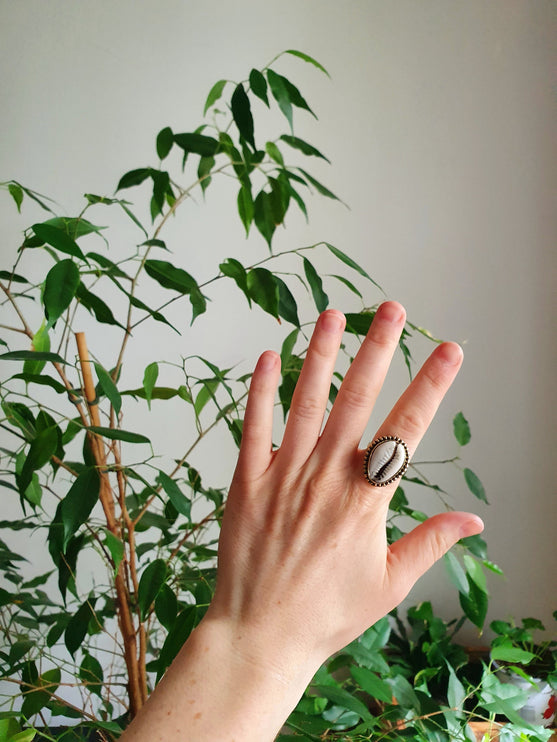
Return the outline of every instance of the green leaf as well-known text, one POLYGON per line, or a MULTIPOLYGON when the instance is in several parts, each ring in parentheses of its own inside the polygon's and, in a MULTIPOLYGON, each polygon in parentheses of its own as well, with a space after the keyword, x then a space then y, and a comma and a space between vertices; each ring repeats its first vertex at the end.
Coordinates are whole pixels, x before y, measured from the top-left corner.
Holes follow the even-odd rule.
POLYGON ((208 157, 216 155, 219 150, 220 145, 216 139, 197 133, 183 133, 174 135, 174 142, 186 153, 192 153, 208 157))
POLYGON ((257 267, 251 270, 247 275, 247 284, 249 295, 254 302, 267 312, 277 319, 279 318, 279 288, 275 277, 271 272, 264 268, 257 267))
POLYGON ((459 543, 466 547, 472 554, 480 559, 487 559, 487 546, 485 541, 480 535, 476 535, 461 539, 459 543))
POLYGON ((511 643, 507 644, 496 645, 492 647, 490 654, 491 659, 497 661, 516 663, 526 665, 533 660, 537 656, 533 653, 514 646, 511 643))
POLYGON ((457 558, 450 550, 444 555, 443 559, 447 572, 452 583, 461 593, 468 594, 469 588, 465 572, 457 558))
POLYGON ((103 392, 109 400, 117 415, 120 413, 122 401, 121 396, 110 374, 99 364, 95 363, 95 367, 99 384, 103 392))
POLYGON ((447 661, 447 666, 449 673, 449 678, 447 696, 448 703, 450 707, 459 711, 462 711, 462 707, 467 695, 465 690, 458 678, 453 667, 447 661))
POLYGON ((14 183, 10 183, 8 186, 9 193, 10 193, 16 204, 18 212, 21 213, 21 205, 23 201, 24 195, 23 189, 18 185, 14 183))
POLYGON ((150 439, 143 435, 136 433, 119 429, 115 429, 107 427, 97 426, 88 426, 87 430, 100 436, 114 440, 119 440, 131 443, 150 443, 150 439))
MULTIPOLYGON (((21 710, 23 716, 27 718, 31 717, 37 713, 50 701, 51 697, 56 691, 59 685, 61 678, 61 672, 59 668, 54 668, 43 673, 35 682, 35 688, 33 691, 26 688, 21 710)), ((14 736, 9 741, 13 742, 14 736)))
POLYGON ((203 116, 205 116, 207 112, 221 97, 225 86, 227 82, 226 80, 218 80, 212 87, 210 91, 206 100, 203 112, 203 116))
POLYGON ((191 502, 182 492, 175 481, 162 471, 159 470, 157 480, 161 485, 168 496, 172 504, 180 514, 184 515, 189 520, 191 520, 191 502))
POLYGON ((266 151, 270 158, 276 162, 283 167, 285 166, 284 160, 280 151, 275 143, 271 141, 268 141, 265 146, 266 151))
POLYGON ((249 230, 254 218, 254 204, 251 189, 243 184, 238 193, 237 202, 238 212, 246 231, 246 237, 249 233, 249 230))
POLYGON ((151 176, 152 168, 139 168, 128 172, 122 176, 115 191, 139 185, 151 176))
POLYGON ((315 156, 324 160, 330 163, 330 160, 312 145, 301 139, 295 136, 289 135, 283 135, 279 138, 293 148, 298 150, 307 156, 315 156))
POLYGON ((364 277, 366 278, 382 291, 381 287, 374 281, 368 273, 351 258, 339 249, 329 243, 325 243, 326 247, 341 261, 364 277))
POLYGON ((363 311, 359 313, 345 313, 346 321, 346 331, 358 335, 365 336, 369 330, 376 312, 363 311))
POLYGON ((59 251, 84 260, 85 256, 75 241, 64 231, 47 223, 37 223, 32 226, 34 234, 45 243, 50 245, 59 251))
POLYGON ((39 432, 31 444, 20 475, 18 478, 18 486, 22 495, 31 483, 33 472, 41 468, 50 461, 57 449, 58 445, 58 433, 56 427, 49 427, 39 432))
POLYGON ((93 233, 99 234, 107 227, 101 227, 94 225, 86 219, 82 217, 76 218, 56 217, 43 223, 57 228, 65 232, 70 237, 75 240, 82 236, 93 233))
POLYGON ((323 72, 329 77, 330 76, 326 69, 316 60, 312 57, 302 52, 295 50, 287 50, 283 53, 292 55, 297 57, 311 64, 323 72))
POLYGON ((89 596, 88 600, 85 601, 71 618, 66 628, 64 635, 65 646, 73 657, 75 653, 82 643, 86 636, 90 620, 95 617, 94 608, 97 598, 93 596, 89 596))
POLYGON ((267 77, 272 94, 278 104, 280 109, 287 119, 289 123, 292 132, 293 129, 293 121, 292 102, 291 102, 288 90, 284 83, 284 78, 276 73, 272 69, 267 69, 267 77))
POLYGON ((147 260, 145 263, 145 269, 148 275, 165 288, 177 291, 183 294, 188 294, 198 287, 197 283, 191 275, 181 268, 177 268, 169 262, 158 260, 147 260))
POLYGON ((317 310, 321 313, 327 308, 329 301, 327 294, 323 290, 322 280, 312 264, 308 259, 304 257, 303 262, 305 274, 311 289, 313 297, 317 310))
MULTIPOLYGON (((39 352, 50 352, 50 338, 48 333, 48 329, 44 321, 41 326, 32 338, 32 350, 39 352)), ((39 375, 45 366, 45 361, 31 361, 29 360, 24 363, 23 374, 39 375)))
POLYGON ((45 313, 49 327, 53 326, 57 320, 69 306, 75 295, 80 282, 80 274, 77 265, 70 259, 66 259, 58 262, 51 268, 46 277, 43 298, 45 313))
POLYGON ((149 612, 150 607, 157 596, 165 581, 167 576, 167 567, 166 562, 162 559, 155 559, 144 569, 139 582, 137 600, 141 612, 142 620, 145 620, 149 612))
POLYGON ((302 173, 305 179, 312 185, 313 185, 318 192, 319 193, 324 196, 334 200, 340 201, 340 199, 332 192, 306 171, 301 168, 297 168, 298 171, 302 173))
POLYGON ((15 273, 12 271, 0 270, 0 279, 5 280, 11 283, 29 283, 29 281, 24 277, 20 275, 15 273))
POLYGON ((276 223, 272 195, 262 190, 261 190, 256 197, 254 204, 254 220, 258 230, 268 243, 269 248, 271 248, 272 238, 276 228, 276 223))
POLYGON ((463 556, 467 575, 474 582, 481 591, 487 593, 487 585, 485 573, 483 571, 481 564, 468 554, 463 556))
POLYGON ((467 577, 469 589, 468 594, 459 593, 460 604, 465 614, 475 626, 482 630, 487 613, 488 603, 488 598, 487 593, 481 590, 468 574, 467 577))
POLYGON ((76 297, 85 308, 96 317, 97 321, 101 323, 113 325, 125 329, 123 325, 116 320, 111 310, 103 300, 88 290, 82 282, 80 282, 76 292, 76 297))
POLYGON ((351 711, 357 714, 359 718, 366 720, 371 719, 371 714, 363 703, 356 697, 347 691, 340 687, 331 685, 317 685, 312 687, 312 692, 316 693, 321 697, 327 698, 335 704, 351 711))
POLYGON ((256 69, 252 69, 249 76, 249 81, 250 87, 253 93, 269 107, 269 103, 267 95, 267 84, 265 78, 261 72, 256 69))
POLYGON ((358 290, 356 286, 349 281, 345 277, 338 275, 332 274, 331 277, 336 279, 343 283, 350 291, 360 298, 363 299, 362 293, 358 290))
POLYGON ((201 157, 200 159, 197 173, 201 188, 204 194, 206 190, 210 184, 212 180, 210 174, 215 164, 215 157, 201 157))
POLYGON ((103 682, 104 678, 102 666, 97 659, 88 653, 86 653, 81 663, 79 670, 79 677, 90 693, 94 693, 102 698, 103 682))
POLYGON ((193 324, 194 320, 200 315, 206 312, 207 306, 207 302, 206 298, 202 293, 199 288, 196 288, 190 292, 190 302, 192 306, 192 317, 191 324, 193 324))
POLYGON ((164 583, 162 586, 155 599, 155 614, 163 627, 170 631, 176 619, 178 608, 178 602, 175 594, 168 584, 164 583))
POLYGON ((149 410, 151 408, 151 403, 152 395, 159 373, 159 368, 158 363, 152 362, 145 368, 143 380, 143 388, 145 392, 145 397, 147 401, 149 410))
POLYGON ((289 361, 292 355, 293 350, 299 335, 299 331, 300 330, 296 329, 287 336, 283 342, 280 355, 281 359, 281 363, 282 373, 285 373, 289 361))
POLYGON ((469 443, 471 436, 469 424, 461 411, 455 415, 453 422, 453 428, 455 437, 459 445, 463 446, 469 443))
POLYGON ((295 299, 287 285, 282 279, 277 276, 273 277, 278 286, 279 292, 279 303, 278 312, 280 316, 288 322, 298 327, 300 326, 300 322, 297 311, 297 304, 295 299))
POLYGON ((65 497, 60 504, 60 517, 63 527, 63 550, 65 551, 71 538, 88 518, 99 497, 100 487, 100 478, 98 472, 95 468, 86 468, 77 477, 65 497))
POLYGON ((114 563, 114 575, 118 573, 119 566, 124 556, 124 545, 122 541, 105 528, 105 545, 110 553, 114 563))
POLYGON ((172 662, 189 636, 195 625, 197 616, 197 611, 195 606, 186 606, 178 615, 164 643, 159 655, 159 665, 157 669, 157 677, 156 681, 157 683, 172 662))
POLYGON ((158 134, 156 140, 156 148, 158 157, 163 160, 167 157, 171 150, 174 143, 174 136, 171 127, 164 127, 158 134))
POLYGON ((386 703, 392 703, 392 691, 388 683, 380 678, 377 674, 368 669, 363 667, 353 666, 350 670, 351 675, 361 688, 373 698, 386 703))
POLYGON ((464 468, 463 472, 466 483, 471 492, 479 499, 489 505, 483 485, 480 480, 475 473, 468 468, 464 468))
POLYGON ((241 137, 252 146, 254 152, 256 148, 254 137, 254 123, 249 99, 241 82, 237 85, 231 98, 231 108, 233 119, 239 131, 241 137))

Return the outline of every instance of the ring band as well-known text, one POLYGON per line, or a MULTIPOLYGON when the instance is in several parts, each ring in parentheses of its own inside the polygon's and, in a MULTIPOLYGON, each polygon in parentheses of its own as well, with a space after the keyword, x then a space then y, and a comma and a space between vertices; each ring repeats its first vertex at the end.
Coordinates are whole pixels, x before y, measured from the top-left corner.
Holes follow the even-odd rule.
POLYGON ((371 485, 381 487, 388 485, 402 476, 406 472, 409 462, 409 455, 406 443, 397 436, 386 435, 375 439, 367 448, 364 459, 364 476, 371 485))

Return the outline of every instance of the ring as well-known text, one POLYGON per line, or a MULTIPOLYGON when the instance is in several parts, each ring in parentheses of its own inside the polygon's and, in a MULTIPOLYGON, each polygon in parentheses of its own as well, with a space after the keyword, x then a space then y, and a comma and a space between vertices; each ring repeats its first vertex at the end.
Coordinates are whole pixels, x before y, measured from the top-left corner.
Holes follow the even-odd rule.
POLYGON ((375 486, 380 487, 388 485, 404 474, 408 468, 409 460, 408 448, 403 440, 396 436, 387 435, 377 438, 367 447, 364 460, 364 476, 369 483, 375 486))

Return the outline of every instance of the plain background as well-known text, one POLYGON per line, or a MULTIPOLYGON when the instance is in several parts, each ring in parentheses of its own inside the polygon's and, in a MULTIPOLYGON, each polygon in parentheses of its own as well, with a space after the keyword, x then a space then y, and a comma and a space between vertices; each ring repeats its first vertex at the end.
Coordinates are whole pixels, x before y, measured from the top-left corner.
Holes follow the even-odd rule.
MULTIPOLYGON (((331 80, 298 59, 282 59, 275 67, 298 85, 320 120, 296 111, 295 131, 326 153, 333 165, 307 164, 351 209, 317 198, 308 200, 310 223, 293 216, 277 237, 276 248, 283 250, 326 239, 354 257, 393 297, 405 304, 410 319, 440 337, 464 343, 465 364, 420 452, 420 458, 452 456, 460 452, 452 437, 452 416, 462 408, 472 427, 472 442, 462 451, 463 463, 481 476, 490 502, 489 508, 469 495, 459 469, 441 475, 455 507, 474 510, 484 518, 490 558, 505 570, 505 578, 490 577, 490 618, 537 616, 549 622, 556 607, 555 366, 556 125, 557 4, 542 0, 468 1, 300 0, 224 2, 140 1, 1 0, 0 180, 13 178, 55 199, 70 217, 81 208, 83 192, 111 194, 122 172, 156 163, 153 138, 164 125, 185 132, 199 125, 207 91, 220 77, 238 81, 284 49, 299 49, 316 57, 331 73, 331 80)), ((175 356, 201 347, 206 355, 250 369, 262 349, 279 346, 285 331, 261 313, 250 316, 234 293, 228 308, 219 305, 179 338, 148 325, 142 353, 135 360, 139 386, 144 365, 170 346, 175 356)), ((219 259, 242 251, 264 258, 266 246, 255 234, 245 243, 229 190, 219 187, 187 208, 187 218, 173 228, 173 260, 198 277, 208 277, 219 259)), ((440 566, 418 583, 406 603, 429 599, 446 618, 459 615, 458 599, 440 566)), ((30 208, 19 217, 7 194, 0 199, 2 260, 10 260, 23 228, 41 215, 30 208)), ((213 439, 199 455, 199 467, 210 466, 217 485, 226 486, 234 460, 213 439)), ((155 440, 179 439, 184 431, 170 427, 164 410, 154 404, 149 426, 155 440)), ((400 357, 379 408, 375 426, 406 381, 400 357)), ((359 309, 344 291, 328 286, 332 302, 345 312, 359 309)), ((112 337, 109 332, 91 348, 108 366, 112 337)), ((418 492, 418 505, 432 514, 441 506, 435 498, 418 492)), ((428 345, 416 342, 416 361, 424 359, 428 345)), ((304 307, 305 321, 316 319, 309 300, 304 307)), ((378 291, 369 291, 369 306, 382 300, 378 291)), ((10 490, 2 490, 9 511, 10 490)))

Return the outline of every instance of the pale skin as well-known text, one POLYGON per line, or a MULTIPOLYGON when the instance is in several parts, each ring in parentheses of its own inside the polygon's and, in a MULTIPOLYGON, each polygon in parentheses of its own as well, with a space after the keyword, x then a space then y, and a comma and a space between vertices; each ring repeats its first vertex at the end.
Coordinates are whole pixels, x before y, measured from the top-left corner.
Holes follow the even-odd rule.
MULTIPOLYGON (((323 428, 330 383, 345 324, 343 314, 331 309, 323 313, 316 324, 280 447, 272 450, 273 407, 280 374, 280 358, 269 350, 260 357, 251 382, 237 467, 231 484, 220 537, 217 588, 211 606, 136 719, 121 737, 124 742, 216 742, 271 742, 321 664, 400 603, 421 575, 460 539, 483 531, 482 521, 471 513, 449 512, 433 516, 391 546, 386 543, 386 521, 389 503, 398 482, 377 489, 362 476, 364 451, 358 448, 405 323, 405 309, 394 301, 380 306, 369 332, 345 378, 334 405, 323 428)), ((392 434, 401 437, 413 454, 462 363, 462 349, 454 343, 442 343, 433 352, 373 437, 392 434)))

